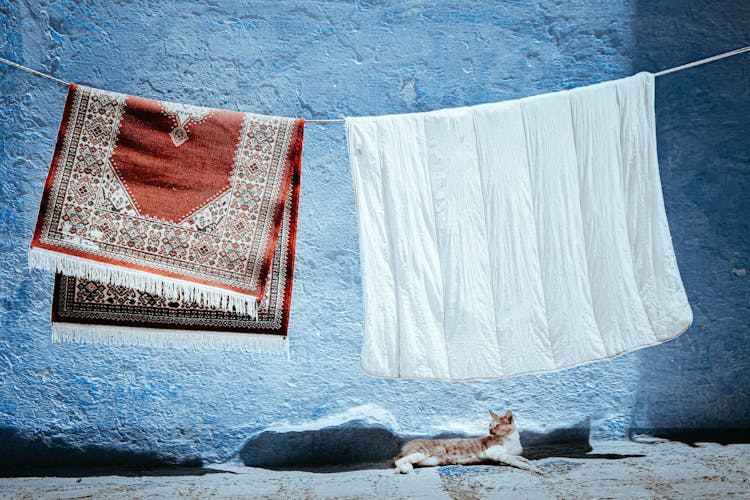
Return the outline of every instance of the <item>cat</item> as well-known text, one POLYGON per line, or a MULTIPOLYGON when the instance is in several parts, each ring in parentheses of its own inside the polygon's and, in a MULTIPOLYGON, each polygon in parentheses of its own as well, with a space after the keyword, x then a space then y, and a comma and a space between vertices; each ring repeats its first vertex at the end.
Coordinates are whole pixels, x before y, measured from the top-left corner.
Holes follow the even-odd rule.
POLYGON ((464 465, 481 463, 490 461, 502 463, 542 475, 541 471, 535 467, 525 458, 521 456, 522 448, 512 412, 508 411, 504 416, 500 417, 490 410, 490 414, 492 419, 489 428, 489 435, 477 438, 439 439, 417 439, 409 442, 404 445, 400 454, 393 458, 394 472, 406 474, 412 471, 414 466, 432 466, 456 464, 464 465))

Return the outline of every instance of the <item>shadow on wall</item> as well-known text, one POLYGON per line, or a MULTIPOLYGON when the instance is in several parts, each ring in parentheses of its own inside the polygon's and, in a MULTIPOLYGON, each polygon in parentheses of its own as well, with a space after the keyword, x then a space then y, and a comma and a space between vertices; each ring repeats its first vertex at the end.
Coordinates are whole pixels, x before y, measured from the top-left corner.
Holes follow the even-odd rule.
POLYGON ((722 445, 737 444, 746 444, 750 443, 750 430, 744 429, 676 429, 662 429, 645 436, 635 435, 631 435, 631 440, 644 443, 649 443, 653 442, 653 437, 673 441, 677 441, 692 447, 699 447, 699 443, 717 443, 722 445))
MULTIPOLYGON (((750 344, 746 341, 750 328, 750 309, 747 304, 750 262, 750 157, 747 146, 750 133, 750 74, 747 69, 750 57, 744 54, 658 78, 656 84, 656 122, 661 178, 668 218, 681 274, 695 317, 693 326, 680 338, 661 346, 639 351, 640 380, 631 422, 632 432, 649 434, 685 442, 712 441, 723 443, 749 442, 750 432, 750 344)), ((633 71, 656 71, 750 44, 750 2, 691 0, 637 0, 633 26, 636 42, 633 71)))
MULTIPOLYGON (((349 470, 382 469, 391 467, 391 458, 398 454, 403 444, 410 440, 425 436, 399 436, 384 426, 358 421, 350 421, 343 424, 316 430, 280 433, 267 431, 247 441, 237 455, 245 466, 282 470, 295 470, 317 472, 339 472, 349 470)), ((0 428, 0 442, 16 453, 0 457, 0 477, 35 476, 75 477, 109 475, 134 476, 199 475, 221 471, 202 468, 200 458, 179 462, 157 454, 100 447, 77 447, 58 438, 46 439, 25 437, 14 429, 0 428)), ((554 457, 617 459, 641 455, 591 454, 592 449, 589 443, 590 423, 587 419, 573 426, 544 433, 521 431, 521 439, 525 456, 530 459, 540 459, 554 457)), ((443 433, 430 438, 468 437, 464 434, 443 433)))
MULTIPOLYGON (((410 440, 425 436, 400 436, 383 426, 353 421, 317 430, 293 432, 264 432, 251 439, 243 446, 238 455, 244 465, 279 470, 299 470, 315 472, 340 472, 344 470, 382 469, 391 467, 391 458, 398 454, 403 444, 410 440)), ((616 455, 588 454, 592 449, 589 443, 590 425, 588 419, 574 426, 545 433, 520 432, 525 457, 532 459, 559 457, 612 459, 625 458, 627 455, 616 455)), ((431 438, 468 437, 462 434, 444 433, 431 438)))
POLYGON ((128 476, 159 475, 190 475, 206 473, 201 469, 201 461, 197 458, 186 461, 178 462, 154 453, 122 450, 118 449, 92 446, 78 447, 58 438, 47 439, 26 437, 13 428, 0 428, 0 441, 4 450, 13 450, 13 453, 0 455, 0 477, 27 476, 90 476, 114 474, 128 476))

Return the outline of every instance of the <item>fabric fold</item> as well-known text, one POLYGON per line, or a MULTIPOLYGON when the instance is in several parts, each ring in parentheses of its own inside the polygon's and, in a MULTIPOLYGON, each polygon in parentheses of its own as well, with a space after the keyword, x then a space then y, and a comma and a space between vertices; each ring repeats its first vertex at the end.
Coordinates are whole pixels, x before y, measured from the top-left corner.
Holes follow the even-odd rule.
POLYGON ((581 197, 578 179, 578 169, 569 92, 561 92, 524 99, 521 103, 530 165, 532 190, 544 296, 550 342, 559 362, 572 365, 606 357, 606 350, 598 329, 593 309, 590 280, 596 277, 589 276, 581 210, 581 197))
POLYGON ((451 378, 465 379, 477 377, 487 373, 501 373, 500 360, 496 356, 498 349, 494 315, 494 299, 490 277, 490 262, 480 177, 472 115, 466 108, 427 113, 425 117, 426 142, 436 226, 436 236, 440 267, 442 271, 444 304, 444 334, 451 378), (465 266, 466 261, 471 261, 473 265, 465 266))
POLYGON ((531 363, 538 363, 544 370, 556 367, 549 335, 537 238, 537 232, 525 132, 521 107, 518 101, 476 106, 473 111, 475 129, 491 266, 491 279, 493 286, 495 319, 501 365, 508 372, 522 371, 531 363))
POLYGON ((364 308, 362 367, 370 376, 459 380, 492 378, 557 370, 611 357, 675 337, 690 326, 692 315, 677 268, 659 182, 653 114, 653 75, 643 73, 617 81, 507 102, 432 112, 346 120, 359 224, 364 308))
POLYGON ((625 195, 626 216, 635 277, 641 298, 655 336, 662 341, 675 337, 689 328, 694 318, 683 285, 675 256, 664 204, 658 163, 654 109, 655 87, 653 74, 641 73, 635 76, 615 82, 620 113, 621 173, 625 195))
POLYGON ((656 342, 658 339, 650 327, 636 283, 631 249, 629 240, 620 165, 621 157, 619 113, 615 83, 607 83, 569 92, 573 120, 580 190, 580 209, 584 234, 587 261, 594 316, 608 357, 633 349, 645 342, 656 342))

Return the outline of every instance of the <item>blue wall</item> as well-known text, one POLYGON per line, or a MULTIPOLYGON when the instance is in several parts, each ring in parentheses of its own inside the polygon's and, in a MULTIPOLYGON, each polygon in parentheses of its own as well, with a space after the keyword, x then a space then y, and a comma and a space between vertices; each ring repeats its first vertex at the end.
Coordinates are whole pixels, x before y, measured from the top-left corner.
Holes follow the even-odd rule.
MULTIPOLYGON (((750 56, 745 54, 656 79, 656 120, 661 175, 668 215, 683 280, 694 312, 694 326, 682 337, 657 349, 647 349, 639 353, 641 372, 632 422, 633 428, 666 430, 711 428, 722 429, 750 428, 750 277, 742 274, 750 270, 750 66, 750 56)), ((750 44, 750 2, 731 0, 651 1, 638 1, 633 28, 636 36, 633 71, 670 67, 750 44)))
MULTIPOLYGON (((589 421, 594 438, 621 438, 634 429, 741 428, 750 424, 749 277, 733 276, 731 270, 750 267, 749 199, 750 78, 746 55, 658 80, 657 110, 664 191, 678 257, 696 318, 694 327, 676 341, 615 359, 554 374, 478 383, 449 383, 382 380, 365 377, 358 368, 362 313, 356 220, 342 125, 309 124, 306 131, 294 296, 290 328, 292 360, 236 353, 50 344, 49 317, 52 276, 26 270, 27 250, 65 96, 65 87, 9 68, 0 68, 0 258, 4 272, 0 289, 0 463, 47 463, 68 458, 143 463, 162 460, 223 460, 238 452, 244 441, 270 427, 292 429, 361 417, 380 422, 399 433, 433 433, 443 430, 482 431, 488 408, 514 408, 523 427, 542 430, 589 421)), ((92 7, 69 1, 31 0, 0 5, 0 55, 80 83, 147 97, 271 114, 320 118, 419 111, 509 99, 622 77, 641 69, 658 69, 749 43, 750 9, 732 1, 708 10, 702 1, 601 1, 425 2, 306 2, 138 2, 92 7)))

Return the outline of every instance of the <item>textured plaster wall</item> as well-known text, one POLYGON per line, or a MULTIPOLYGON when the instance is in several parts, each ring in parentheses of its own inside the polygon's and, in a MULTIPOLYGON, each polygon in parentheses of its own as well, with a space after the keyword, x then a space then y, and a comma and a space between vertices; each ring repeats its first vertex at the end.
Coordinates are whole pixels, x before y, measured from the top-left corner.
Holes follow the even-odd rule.
MULTIPOLYGON (((750 429, 750 274, 750 146, 750 56, 745 54, 657 79, 656 117, 661 177, 669 221, 683 279, 694 313, 694 327, 680 338, 657 349, 647 349, 639 352, 640 374, 632 424, 634 428, 667 430, 693 428, 750 429)), ((639 1, 636 6, 637 14, 632 27, 637 37, 633 70, 666 68, 750 44, 750 2, 733 0, 639 1)))
MULTIPOLYGON (((657 105, 664 188, 678 256, 696 315, 696 326, 674 342, 601 363, 553 374, 479 383, 443 383, 371 379, 362 374, 358 366, 362 313, 356 220, 342 125, 307 124, 294 293, 290 330, 292 360, 249 354, 58 344, 50 344, 49 317, 52 276, 27 270, 27 250, 65 96, 65 87, 9 68, 0 68, 0 451, 0 463, 41 463, 68 460, 143 462, 163 460, 223 460, 235 454, 247 439, 270 427, 292 429, 365 416, 400 433, 433 433, 443 430, 482 431, 488 408, 514 408, 523 427, 542 430, 589 421, 595 438, 619 438, 634 428, 747 427, 749 411, 748 278, 730 272, 750 265, 748 227, 750 175, 747 141, 750 104, 746 58, 659 79, 657 105)), ((483 2, 272 1, 50 2, 31 0, 0 5, 0 55, 80 83, 137 95, 248 111, 315 118, 422 111, 519 97, 625 76, 637 69, 661 68, 748 43, 748 9, 731 2, 703 17, 704 2, 541 1, 483 2), (693 3, 694 11, 674 8, 693 3)))

